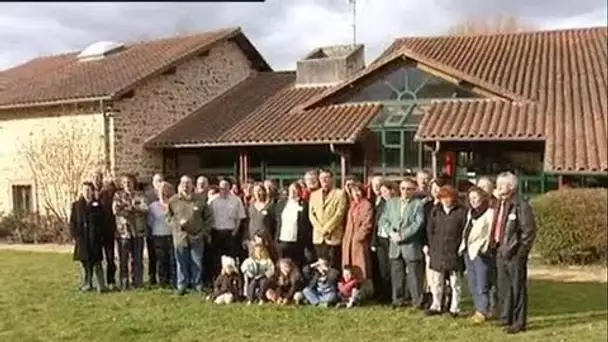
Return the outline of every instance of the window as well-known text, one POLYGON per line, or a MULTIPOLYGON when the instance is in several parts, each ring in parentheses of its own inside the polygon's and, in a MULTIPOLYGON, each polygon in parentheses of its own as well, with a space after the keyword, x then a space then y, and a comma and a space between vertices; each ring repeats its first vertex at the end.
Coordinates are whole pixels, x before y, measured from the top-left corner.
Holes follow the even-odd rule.
POLYGON ((349 102, 384 101, 390 100, 403 101, 409 101, 422 99, 445 98, 472 98, 476 97, 474 94, 456 85, 414 67, 406 67, 404 66, 382 77, 369 86, 365 87, 354 95, 349 102))
POLYGON ((14 185, 12 189, 13 212, 16 214, 24 214, 29 213, 33 211, 32 194, 32 185, 14 185))
POLYGON ((386 167, 400 167, 401 161, 401 149, 399 148, 384 148, 384 162, 386 167))
POLYGON ((415 132, 411 131, 405 131, 404 134, 404 141, 403 141, 405 165, 409 167, 413 167, 418 165, 419 144, 414 141, 415 132))
POLYGON ((397 147, 397 148, 401 147, 402 143, 401 138, 401 132, 399 131, 385 131, 384 134, 384 139, 383 144, 387 146, 393 147, 397 147))

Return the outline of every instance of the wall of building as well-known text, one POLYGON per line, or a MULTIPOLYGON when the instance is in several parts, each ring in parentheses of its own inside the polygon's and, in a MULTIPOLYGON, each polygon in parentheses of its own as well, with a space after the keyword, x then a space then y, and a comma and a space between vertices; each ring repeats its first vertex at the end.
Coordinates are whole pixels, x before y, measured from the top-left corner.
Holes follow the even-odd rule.
MULTIPOLYGON (((56 188, 50 188, 57 184, 47 184, 47 191, 42 191, 39 179, 46 175, 35 176, 25 158, 25 154, 31 151, 30 146, 37 146, 44 141, 55 141, 60 137, 64 148, 59 145, 48 146, 40 152, 48 156, 49 163, 55 163, 49 166, 67 165, 69 159, 78 164, 78 159, 70 159, 70 151, 93 150, 94 154, 93 159, 103 162, 103 118, 96 104, 82 106, 75 105, 7 110, 0 110, 0 213, 7 213, 13 211, 13 186, 20 185, 28 185, 32 187, 32 209, 44 212, 45 201, 56 202, 56 199, 44 198, 44 194, 53 193, 56 188)), ((67 196, 65 201, 70 203, 72 199, 67 196)), ((90 165, 91 169, 100 165, 90 165)))
POLYGON ((162 171, 162 152, 158 150, 148 150, 143 147, 144 142, 170 126, 207 102, 245 79, 251 72, 250 61, 234 43, 226 41, 217 45, 210 50, 207 56, 197 56, 177 67, 175 74, 159 76, 137 88, 133 97, 115 102, 113 107, 119 110, 112 119, 113 133, 113 173, 118 174, 127 172, 136 174, 141 180, 147 180, 156 172, 162 171))

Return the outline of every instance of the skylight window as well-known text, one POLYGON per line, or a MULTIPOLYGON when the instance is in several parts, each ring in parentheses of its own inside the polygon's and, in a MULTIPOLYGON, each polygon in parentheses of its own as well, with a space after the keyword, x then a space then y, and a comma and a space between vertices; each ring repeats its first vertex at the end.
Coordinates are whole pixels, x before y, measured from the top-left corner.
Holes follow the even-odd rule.
POLYGON ((107 41, 101 41, 92 44, 83 50, 81 52, 77 57, 81 61, 97 60, 105 58, 107 56, 124 48, 124 44, 115 42, 107 41))

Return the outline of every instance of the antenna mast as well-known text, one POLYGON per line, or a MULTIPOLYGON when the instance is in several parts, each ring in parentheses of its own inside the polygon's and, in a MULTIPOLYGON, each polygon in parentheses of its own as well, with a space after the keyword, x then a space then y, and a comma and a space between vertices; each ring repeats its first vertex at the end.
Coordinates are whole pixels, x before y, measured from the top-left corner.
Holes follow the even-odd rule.
POLYGON ((357 0, 349 0, 347 1, 351 4, 352 10, 352 25, 351 23, 352 29, 352 44, 356 46, 357 40, 357 30, 356 23, 357 9, 356 11, 357 0))

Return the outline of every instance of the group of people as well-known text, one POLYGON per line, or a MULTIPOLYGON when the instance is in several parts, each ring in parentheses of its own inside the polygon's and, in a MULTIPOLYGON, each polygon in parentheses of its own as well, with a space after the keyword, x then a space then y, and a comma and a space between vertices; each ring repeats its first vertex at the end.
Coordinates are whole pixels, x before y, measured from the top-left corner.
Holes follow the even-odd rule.
POLYGON ((75 243, 74 257, 83 265, 82 291, 138 288, 143 284, 144 245, 148 255, 149 284, 175 289, 180 296, 191 290, 203 293, 206 286, 213 289, 206 299, 217 303, 248 302, 350 307, 373 301, 390 304, 395 308, 408 306, 432 316, 445 313, 460 318, 461 283, 465 270, 475 310, 471 318, 474 323, 479 324, 496 317, 509 334, 526 330, 527 302, 527 260, 535 235, 534 217, 529 203, 517 197, 517 177, 509 172, 498 174, 495 187, 490 179, 484 178, 469 189, 463 201, 455 188, 423 171, 398 183, 375 176, 366 185, 351 176, 346 178, 342 189, 334 186, 334 176, 330 170, 311 170, 281 193, 273 181, 249 182, 242 188, 234 180, 222 179, 213 187, 204 175, 195 180, 187 175, 180 177, 177 191, 157 173, 148 192, 138 189, 134 176, 122 176, 119 187, 104 181, 101 173, 95 173, 91 181, 83 184, 80 198, 72 205, 71 230, 75 243), (114 251, 118 245, 119 277, 117 285, 114 251))

